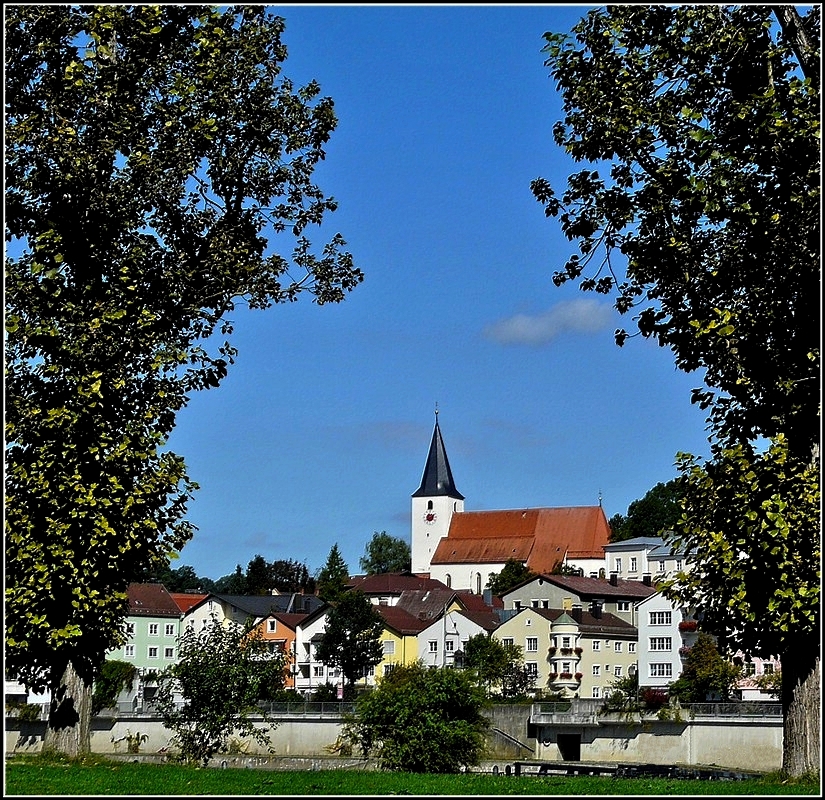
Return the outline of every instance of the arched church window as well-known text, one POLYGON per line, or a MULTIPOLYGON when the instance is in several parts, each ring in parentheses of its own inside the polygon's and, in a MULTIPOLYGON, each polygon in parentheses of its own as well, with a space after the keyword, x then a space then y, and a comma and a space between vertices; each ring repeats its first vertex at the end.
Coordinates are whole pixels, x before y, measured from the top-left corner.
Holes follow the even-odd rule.
POLYGON ((451 589, 451 576, 450 574, 446 574, 445 579, 446 586, 451 589))
POLYGON ((427 504, 427 508, 428 510, 432 510, 433 508, 433 501, 431 500, 429 500, 427 504))
POLYGON ((482 592, 481 582, 482 578, 480 573, 476 573, 476 594, 481 594, 482 592))

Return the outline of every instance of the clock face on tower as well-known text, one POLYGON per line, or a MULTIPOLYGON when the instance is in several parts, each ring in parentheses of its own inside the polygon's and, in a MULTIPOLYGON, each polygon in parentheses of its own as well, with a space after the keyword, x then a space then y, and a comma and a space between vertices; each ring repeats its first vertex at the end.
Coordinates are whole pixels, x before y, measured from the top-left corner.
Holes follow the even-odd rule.
POLYGON ((437 521, 437 516, 435 512, 431 510, 429 510, 423 515, 423 519, 426 524, 433 524, 437 521))

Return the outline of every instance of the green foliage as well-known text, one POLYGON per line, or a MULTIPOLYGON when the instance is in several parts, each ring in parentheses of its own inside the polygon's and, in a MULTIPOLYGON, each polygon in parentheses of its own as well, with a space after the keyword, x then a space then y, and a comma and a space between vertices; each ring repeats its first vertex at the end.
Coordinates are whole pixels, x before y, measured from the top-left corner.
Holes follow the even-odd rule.
POLYGON ((491 589, 494 595, 499 596, 514 587, 535 576, 535 573, 528 568, 525 563, 516 559, 508 559, 499 573, 490 575, 486 588, 491 589))
POLYGON ((484 750, 484 735, 488 722, 482 713, 484 695, 465 672, 449 668, 429 668, 420 662, 399 666, 379 681, 377 688, 359 698, 354 719, 345 724, 346 737, 360 748, 365 757, 375 756, 383 769, 416 773, 452 773, 479 763, 484 750))
MULTIPOLYGON (((820 183, 819 80, 801 77, 797 66, 805 57, 795 41, 779 33, 768 6, 668 5, 621 5, 591 10, 570 35, 545 33, 548 68, 563 97, 565 118, 553 128, 554 141, 575 159, 604 164, 604 173, 589 167, 570 176, 561 198, 544 178, 533 181, 532 192, 579 250, 553 277, 557 285, 581 279, 581 289, 614 295, 617 311, 632 314, 639 333, 672 350, 680 370, 701 370, 709 390, 694 389, 694 400, 707 410, 720 437, 746 440, 786 433, 794 453, 809 456, 819 430, 820 183)), ((818 63, 819 9, 813 8, 805 25, 818 63)), ((620 329, 615 335, 620 345, 629 334, 620 329)))
POLYGON ((763 673, 755 678, 754 682, 761 691, 767 693, 774 699, 782 701, 782 674, 781 670, 775 670, 770 673, 763 673))
POLYGON ((502 698, 509 699, 525 697, 535 686, 535 677, 528 672, 523 662, 523 652, 520 646, 510 643, 505 644, 500 640, 483 633, 479 633, 469 638, 464 651, 464 663, 480 686, 485 687, 489 694, 498 689, 502 698))
POLYGON ((383 650, 380 639, 384 629, 383 621, 368 598, 361 591, 353 590, 343 594, 330 609, 327 616, 323 638, 317 648, 317 657, 328 666, 340 668, 347 684, 351 685, 362 676, 365 670, 378 664, 383 659, 383 650))
POLYGON ((326 562, 319 572, 316 579, 318 597, 327 602, 335 602, 343 595, 349 576, 348 568, 341 554, 337 542, 331 549, 326 562))
POLYGON ((696 641, 687 654, 680 677, 670 684, 669 693, 683 703, 698 703, 714 699, 729 700, 732 689, 741 675, 742 670, 722 657, 713 638, 707 634, 700 632, 696 641))
POLYGON ((782 436, 760 453, 742 444, 721 450, 713 461, 704 464, 692 456, 680 455, 679 466, 685 477, 684 512, 678 526, 677 546, 693 551, 691 571, 662 587, 665 594, 685 606, 703 609, 703 627, 723 638, 727 647, 763 656, 796 652, 797 660, 818 634, 820 595, 820 493, 818 464, 792 457, 782 436))
POLYGON ((603 710, 611 712, 632 712, 640 709, 639 694, 638 673, 613 679, 607 690, 603 710))
MULTIPOLYGON (((122 645, 127 584, 164 562, 190 539, 194 529, 184 516, 195 485, 188 477, 183 459, 165 448, 176 417, 194 391, 219 385, 235 357, 229 316, 239 303, 261 309, 308 294, 319 304, 339 301, 363 279, 337 234, 316 256, 306 233, 336 206, 311 180, 336 121, 332 104, 314 81, 299 89, 281 74, 286 51, 281 40, 285 22, 262 6, 148 5, 17 5, 4 14, 6 101, 5 135, 6 311, 6 559, 5 563, 6 669, 33 689, 57 689, 66 674, 77 675, 86 692, 107 651, 122 645), (275 234, 284 234, 292 252, 289 259, 273 251, 275 234)), ((66 697, 66 708, 83 709, 86 703, 66 697)))
POLYGON ((6 703, 6 715, 16 716, 18 720, 30 722, 39 720, 41 715, 41 706, 38 704, 14 701, 6 703))
POLYGON ((103 664, 99 674, 95 680, 92 698, 92 714, 97 714, 104 708, 113 707, 116 703, 118 695, 122 692, 131 688, 137 671, 134 664, 114 659, 107 659, 103 664))
POLYGON ((410 548, 406 541, 400 538, 389 535, 386 531, 375 532, 366 547, 365 555, 360 560, 360 568, 368 575, 401 572, 408 571, 411 566, 411 553, 410 548))
POLYGON ((617 514, 610 518, 611 541, 616 542, 638 537, 661 537, 664 532, 673 530, 681 514, 680 500, 682 492, 678 478, 665 483, 658 483, 641 498, 630 503, 626 515, 617 514))
POLYGON ((259 701, 283 688, 286 660, 282 653, 271 654, 259 631, 249 631, 237 625, 224 625, 214 618, 211 623, 198 632, 191 628, 184 630, 178 645, 179 661, 160 674, 156 704, 165 726, 174 732, 173 741, 179 749, 181 760, 205 765, 212 756, 228 750, 230 735, 252 736, 261 746, 268 746, 268 734, 274 725, 258 705, 259 701), (251 715, 264 720, 264 727, 256 727, 251 715), (183 695, 183 705, 176 704, 176 694, 183 695))
POLYGON ((238 595, 243 595, 247 593, 247 584, 246 577, 240 564, 237 564, 234 573, 223 576, 216 581, 214 585, 214 592, 219 594, 238 595))

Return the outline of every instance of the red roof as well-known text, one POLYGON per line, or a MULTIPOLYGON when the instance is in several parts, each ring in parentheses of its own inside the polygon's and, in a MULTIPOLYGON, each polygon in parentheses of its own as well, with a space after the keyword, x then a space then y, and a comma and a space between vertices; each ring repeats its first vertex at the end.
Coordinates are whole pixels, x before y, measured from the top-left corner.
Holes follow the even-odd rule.
POLYGON ((452 515, 448 536, 440 541, 432 558, 431 564, 481 563, 505 563, 509 558, 524 562, 532 571, 538 573, 551 572, 566 555, 582 558, 603 558, 603 546, 609 543, 610 529, 601 505, 582 507, 542 508, 496 511, 462 512, 452 515))
POLYGON ((421 619, 402 608, 395 606, 375 606, 376 610, 383 620, 386 625, 402 635, 416 635, 430 625, 433 621, 433 617, 421 619))
POLYGON ((170 595, 179 608, 181 612, 186 613, 188 610, 208 596, 207 594, 176 593, 172 592, 170 595))
POLYGON ((127 592, 129 604, 129 614, 137 616, 156 616, 179 617, 182 612, 164 586, 158 583, 130 583, 127 592))
POLYGON ((405 571, 404 573, 385 573, 376 575, 358 576, 353 577, 347 584, 349 588, 359 590, 365 594, 399 594, 407 590, 424 590, 447 589, 446 585, 441 581, 427 577, 422 577, 405 571))

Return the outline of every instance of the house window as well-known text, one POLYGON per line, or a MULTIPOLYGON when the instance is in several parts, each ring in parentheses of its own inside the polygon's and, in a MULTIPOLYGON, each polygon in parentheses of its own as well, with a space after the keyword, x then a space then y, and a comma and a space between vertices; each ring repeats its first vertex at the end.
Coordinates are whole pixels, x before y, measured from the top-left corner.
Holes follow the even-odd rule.
POLYGON ((272 619, 268 621, 268 631, 271 632, 276 632, 276 620, 272 619))
POLYGON ((650 637, 650 651, 671 651, 672 647, 672 641, 671 637, 650 637))
POLYGON ((617 653, 622 652, 622 642, 617 640, 614 644, 614 651, 617 653))
POLYGON ((635 653, 636 651, 636 647, 637 643, 635 642, 629 642, 628 645, 628 652, 631 653, 635 653))
POLYGON ((317 665, 313 667, 313 677, 319 678, 324 676, 324 665, 317 665))
POLYGON ((592 670, 593 677, 594 676, 600 676, 601 672, 601 665, 593 665, 592 670))
POLYGON ((538 667, 537 662, 525 662, 526 674, 534 677, 538 675, 538 667))
POLYGON ((525 648, 526 652, 538 652, 538 637, 527 637, 525 640, 525 648))
POLYGON ((615 570, 618 574, 622 572, 622 562, 621 558, 616 558, 615 561, 615 570))
POLYGON ((148 631, 149 635, 153 636, 157 636, 159 633, 159 625, 156 623, 150 623, 148 627, 148 631))
POLYGON ((505 646, 512 646, 514 643, 514 639, 510 637, 504 637, 506 638, 502 638, 502 644, 505 646))
POLYGON ((395 641, 391 640, 385 640, 383 643, 383 653, 385 656, 390 655, 394 655, 395 651, 395 641))
POLYGON ((650 611, 650 625, 671 625, 671 611, 650 611))
POLYGON ((525 620, 525 625, 527 626, 531 626, 532 622, 532 619, 529 617, 528 616, 525 620))
POLYGON ((622 676, 622 666, 620 665, 615 665, 614 668, 614 676, 618 678, 622 676))
POLYGON ((630 557, 629 571, 635 573, 637 570, 637 558, 635 557, 630 557))
POLYGON ((561 671, 565 673, 570 673, 571 671, 571 662, 562 662, 562 669, 561 671))
POLYGON ((595 685, 592 689, 592 697, 595 698, 600 698, 601 694, 600 687, 596 686, 595 685))
POLYGON ((630 611, 630 601, 617 601, 617 611, 622 612, 626 612, 630 611))
POLYGON ((383 672, 384 676, 388 675, 390 673, 394 670, 396 665, 394 664, 388 664, 383 666, 383 672))
POLYGON ((531 607, 534 608, 539 608, 539 601, 538 599, 534 599, 532 600, 531 601, 531 607))
POLYGON ((125 657, 133 658, 135 655, 135 646, 132 644, 127 644, 124 648, 124 653, 125 657))
POLYGON ((774 665, 771 663, 763 663, 763 674, 770 675, 768 674, 773 674, 774 670, 774 665))
POLYGON ((428 645, 428 649, 430 653, 438 653, 438 644, 437 640, 429 640, 428 645))
POLYGON ((563 636, 562 639, 562 648, 567 648, 571 647, 571 637, 567 636, 563 636))
POLYGON ((681 570, 682 568, 682 561, 681 559, 677 559, 676 562, 676 568, 677 570, 681 570))
POLYGON ((666 565, 665 561, 659 561, 659 568, 660 572, 664 573, 666 565))
POLYGON ((520 600, 515 600, 514 603, 514 607, 517 611, 522 609, 522 605, 520 600))
POLYGON ((751 661, 746 663, 745 667, 745 671, 747 676, 752 676, 756 674, 756 667, 755 663, 751 661))
POLYGON ((649 673, 650 677, 672 677, 672 667, 671 663, 651 663, 649 666, 649 673))
POLYGON ((132 622, 127 622, 125 625, 125 630, 126 634, 130 636, 134 635, 135 631, 135 624, 132 622))
MULTIPOLYGON (((362 677, 374 677, 375 671, 374 665, 366 668, 362 671, 362 677)), ((336 677, 338 674, 337 669, 334 673, 336 677)))
POLYGON ((453 639, 447 639, 445 642, 445 651, 448 652, 454 652, 454 648, 455 642, 453 639))
POLYGON ((164 658, 167 659, 174 659, 174 648, 172 647, 167 647, 165 648, 164 649, 164 658))
POLYGON ((549 600, 542 600, 542 608, 546 609, 549 608, 549 600))
POLYGON ((592 643, 592 650, 595 651, 600 651, 601 649, 601 641, 599 640, 593 640, 592 643))
POLYGON ((148 657, 154 659, 158 658, 159 647, 154 646, 150 646, 148 649, 148 657))

